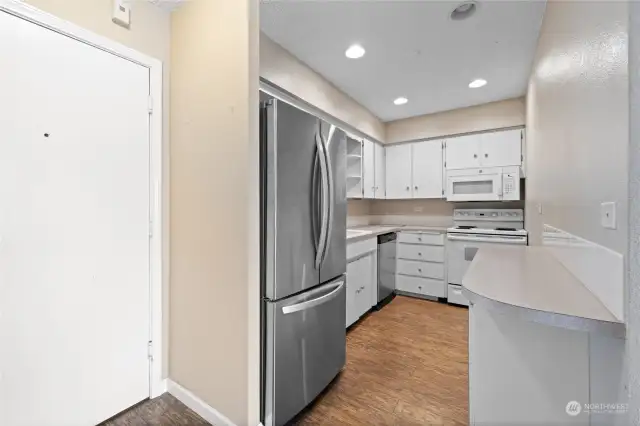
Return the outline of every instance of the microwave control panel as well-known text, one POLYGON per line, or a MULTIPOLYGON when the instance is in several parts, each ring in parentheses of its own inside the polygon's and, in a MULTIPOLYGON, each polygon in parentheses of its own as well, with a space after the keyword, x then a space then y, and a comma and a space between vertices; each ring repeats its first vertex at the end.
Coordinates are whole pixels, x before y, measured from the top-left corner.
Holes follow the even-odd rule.
POLYGON ((503 178, 503 193, 506 195, 514 193, 516 189, 516 185, 518 184, 514 175, 512 174, 505 174, 503 178))

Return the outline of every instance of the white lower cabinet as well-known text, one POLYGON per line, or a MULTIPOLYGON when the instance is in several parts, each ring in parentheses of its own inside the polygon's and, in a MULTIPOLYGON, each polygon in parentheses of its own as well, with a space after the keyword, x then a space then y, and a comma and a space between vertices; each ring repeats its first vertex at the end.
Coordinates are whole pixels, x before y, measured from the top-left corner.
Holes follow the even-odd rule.
POLYGON ((447 300, 449 303, 466 306, 469 306, 469 302, 463 294, 461 286, 449 284, 447 292, 447 300))
POLYGON ((346 316, 346 327, 350 326, 371 309, 376 300, 377 284, 377 242, 376 237, 372 239, 361 241, 347 245, 347 273, 346 316))
POLYGON ((447 297, 447 289, 445 269, 445 250, 443 233, 412 231, 410 232, 403 232, 399 234, 397 252, 397 267, 396 290, 403 293, 442 298, 447 297))

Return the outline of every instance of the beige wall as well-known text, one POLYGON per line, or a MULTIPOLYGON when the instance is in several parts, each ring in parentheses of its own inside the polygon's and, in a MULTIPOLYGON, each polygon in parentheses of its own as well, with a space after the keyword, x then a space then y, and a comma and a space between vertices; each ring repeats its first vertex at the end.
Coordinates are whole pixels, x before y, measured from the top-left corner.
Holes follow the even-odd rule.
MULTIPOLYGON (((169 249, 169 120, 170 102, 169 98, 170 66, 170 14, 147 2, 132 2, 131 27, 127 29, 114 24, 111 19, 112 0, 26 0, 26 3, 102 36, 109 38, 163 62, 163 91, 165 95, 163 99, 163 143, 164 151, 163 162, 164 174, 163 178, 165 191, 164 196, 163 214, 165 221, 163 225, 165 237, 163 251, 163 258, 168 258, 169 249)), ((168 370, 168 314, 163 318, 164 342, 163 370, 165 377, 168 370)), ((163 265, 165 279, 163 283, 163 296, 164 312, 168 313, 169 265, 166 261, 163 265)))
POLYGON ((527 225, 532 243, 540 243, 541 224, 546 223, 609 248, 619 253, 625 253, 627 248, 628 212, 627 192, 629 127, 628 108, 627 2, 568 2, 555 0, 548 3, 542 27, 527 98, 527 225), (604 229, 600 224, 600 203, 610 201, 617 202, 617 230, 604 229), (543 214, 538 213, 539 204, 543 214))
POLYGON ((449 203, 444 200, 435 199, 433 200, 376 200, 371 203, 370 215, 385 215, 422 216, 452 216, 454 207, 456 207, 454 203, 449 203))
POLYGON ((170 378, 191 391, 238 425, 256 425, 259 421, 259 235, 258 172, 259 168, 258 129, 258 43, 257 0, 229 1, 192 0, 173 12, 171 53, 173 62, 171 96, 172 150, 171 259, 170 378))
POLYGON ((352 217, 355 216, 367 216, 370 214, 371 204, 371 200, 348 200, 348 216, 352 217))
POLYGON ((385 126, 377 117, 296 58, 264 34, 260 32, 260 76, 328 114, 354 127, 365 134, 381 142, 385 140, 385 126))
POLYGON ((423 139, 434 138, 451 135, 525 125, 525 98, 517 98, 437 113, 388 122, 386 128, 386 143, 392 143, 423 139))

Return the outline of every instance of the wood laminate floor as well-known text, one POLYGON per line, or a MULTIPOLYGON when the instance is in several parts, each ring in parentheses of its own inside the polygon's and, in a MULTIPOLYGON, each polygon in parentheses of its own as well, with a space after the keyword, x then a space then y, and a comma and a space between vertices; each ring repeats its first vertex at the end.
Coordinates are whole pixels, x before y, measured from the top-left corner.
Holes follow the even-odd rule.
POLYGON ((211 425, 171 395, 166 393, 161 396, 152 400, 145 401, 135 406, 121 414, 103 423, 98 426, 206 426, 211 425))
POLYGON ((388 305, 378 312, 374 311, 351 328, 347 335, 347 358, 346 367, 327 390, 306 410, 294 420, 293 424, 304 425, 434 425, 460 426, 468 424, 468 309, 419 299, 398 296, 388 305))
MULTIPOLYGON (((380 311, 374 311, 351 328, 347 335, 347 366, 323 394, 291 423, 298 425, 350 425, 374 425, 387 426, 436 425, 459 426, 468 424, 468 311, 464 308, 418 299, 399 296, 380 311)), ((200 426, 208 423, 169 394, 146 401, 100 426, 200 426)))

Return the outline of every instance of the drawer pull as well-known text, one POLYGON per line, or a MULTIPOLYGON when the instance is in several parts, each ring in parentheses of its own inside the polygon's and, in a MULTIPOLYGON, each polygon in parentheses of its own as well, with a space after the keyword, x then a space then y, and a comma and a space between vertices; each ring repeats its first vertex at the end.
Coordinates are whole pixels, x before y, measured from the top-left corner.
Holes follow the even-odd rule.
POLYGON ((422 256, 422 253, 420 252, 417 254, 420 256, 422 256))
POLYGON ((422 269, 420 268, 418 268, 418 272, 422 272, 422 269))

